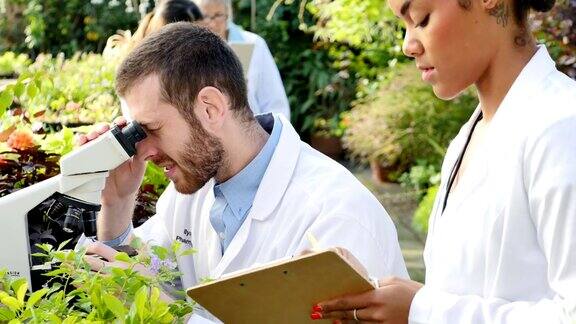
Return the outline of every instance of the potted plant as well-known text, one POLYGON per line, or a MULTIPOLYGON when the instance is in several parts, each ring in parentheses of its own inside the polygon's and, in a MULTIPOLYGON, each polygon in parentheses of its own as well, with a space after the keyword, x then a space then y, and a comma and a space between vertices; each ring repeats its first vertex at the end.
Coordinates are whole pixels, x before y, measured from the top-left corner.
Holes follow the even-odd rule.
POLYGON ((345 131, 347 121, 345 112, 328 119, 320 117, 318 117, 314 120, 314 124, 310 140, 310 145, 324 154, 336 160, 340 159, 343 155, 343 147, 341 139, 345 131))

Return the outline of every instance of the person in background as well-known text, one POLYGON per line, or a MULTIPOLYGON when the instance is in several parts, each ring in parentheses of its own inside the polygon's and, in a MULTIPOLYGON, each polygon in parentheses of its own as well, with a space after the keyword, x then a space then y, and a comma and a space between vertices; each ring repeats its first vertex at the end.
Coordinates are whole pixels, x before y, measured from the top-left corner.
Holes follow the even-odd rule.
POLYGON ((193 0, 200 8, 204 16, 203 22, 205 26, 228 42, 253 43, 254 47, 252 58, 250 63, 247 77, 248 89, 248 100, 251 108, 255 114, 260 114, 270 112, 282 113, 290 121, 290 109, 289 104, 281 77, 273 57, 264 39, 256 34, 244 30, 239 26, 232 22, 233 14, 232 8, 230 0, 193 0))
POLYGON ((530 32, 528 14, 530 10, 546 12, 554 6, 555 0, 388 0, 390 7, 405 24, 406 32, 403 49, 422 72, 422 77, 440 98, 451 99, 474 84, 480 100, 479 106, 448 148, 442 169, 440 187, 430 219, 425 252, 426 284, 395 278, 382 279, 380 288, 364 294, 323 302, 315 307, 314 317, 375 323, 483 324, 576 323, 576 82, 558 71, 545 46, 537 44, 530 32))
POLYGON ((161 0, 157 5, 152 12, 150 12, 142 18, 136 31, 132 35, 130 31, 125 31, 112 36, 107 40, 107 44, 104 50, 103 55, 108 58, 116 60, 118 64, 147 36, 154 32, 158 31, 162 27, 170 23, 179 22, 187 22, 196 23, 203 20, 203 16, 197 5, 191 0, 161 0))

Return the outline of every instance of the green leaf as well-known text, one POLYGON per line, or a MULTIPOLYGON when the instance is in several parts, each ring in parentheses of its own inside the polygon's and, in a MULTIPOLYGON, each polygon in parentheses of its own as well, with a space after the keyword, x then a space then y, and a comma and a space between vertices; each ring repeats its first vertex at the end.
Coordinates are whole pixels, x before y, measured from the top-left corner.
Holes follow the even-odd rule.
POLYGON ((21 286, 25 284, 27 285, 27 280, 24 278, 20 278, 15 280, 11 283, 11 287, 14 292, 17 292, 21 286))
POLYGON ((49 276, 54 277, 52 276, 57 276, 59 275, 67 272, 67 270, 62 268, 58 268, 58 269, 53 270, 44 274, 45 276, 49 276))
POLYGON ((26 93, 29 98, 34 98, 38 93, 38 88, 34 82, 30 82, 26 87, 26 93))
POLYGON ((125 317, 126 313, 126 309, 124 305, 119 299, 112 295, 108 294, 104 294, 102 297, 104 301, 104 302, 108 308, 118 319, 122 319, 125 317))
POLYGON ((14 87, 14 94, 17 98, 18 97, 22 96, 25 90, 25 84, 20 82, 17 82, 14 87))
POLYGON ((141 249, 143 246, 143 241, 138 237, 134 236, 131 241, 129 245, 135 249, 141 249))
POLYGON ((161 260, 166 260, 167 256, 168 258, 169 251, 165 248, 161 246, 152 246, 151 248, 154 254, 161 260))
POLYGON ((72 239, 69 239, 64 241, 59 245, 57 250, 59 251, 63 249, 71 240, 72 239))
POLYGON ((173 254, 176 255, 177 255, 181 248, 182 244, 180 241, 174 241, 171 246, 173 254))
POLYGON ((148 298, 148 288, 147 286, 143 286, 136 292, 134 302, 136 306, 137 313, 141 320, 145 320, 146 302, 148 298))
POLYGON ((28 290, 28 284, 26 280, 25 282, 18 287, 16 294, 18 301, 22 304, 24 303, 24 299, 28 290))
POLYGON ((12 92, 10 91, 3 91, 1 92, 0 93, 0 116, 2 116, 7 108, 12 104, 14 97, 12 92))
POLYGON ((191 249, 187 249, 181 252, 179 255, 181 257, 195 254, 196 252, 197 254, 197 250, 193 248, 189 248, 191 249))
POLYGON ((48 253, 50 253, 52 251, 53 247, 51 244, 45 243, 43 244, 36 244, 37 247, 48 253))
POLYGON ((60 261, 65 261, 66 259, 66 252, 61 251, 57 251, 53 253, 54 257, 55 258, 60 261))
POLYGON ((22 323, 20 320, 16 319, 12 319, 12 320, 7 323, 10 324, 18 324, 22 323))
POLYGON ((0 299, 0 302, 10 308, 10 310, 15 311, 19 310, 22 306, 22 304, 15 298, 11 296, 7 296, 0 299))
POLYGON ((57 324, 61 324, 62 322, 60 318, 56 315, 55 314, 51 314, 49 315, 50 323, 57 324))
POLYGON ((71 316, 67 317, 63 322, 62 320, 62 324, 72 324, 77 322, 78 320, 79 319, 75 316, 71 316))
POLYGON ((126 273, 124 269, 116 267, 112 267, 111 269, 111 273, 115 276, 119 277, 123 277, 126 276, 126 273))
POLYGON ((154 305, 158 302, 160 295, 160 291, 158 287, 152 287, 151 291, 150 300, 150 305, 154 305))
POLYGON ((128 263, 130 264, 134 263, 134 260, 133 260, 129 257, 127 253, 124 252, 120 252, 116 254, 115 259, 115 260, 128 263))
POLYGON ((42 288, 44 289, 38 290, 32 293, 27 302, 27 308, 32 308, 48 291, 48 289, 46 288, 42 288))
POLYGON ((16 316, 15 312, 12 311, 7 308, 2 307, 1 309, 0 307, 0 320, 4 321, 8 321, 12 319, 16 316))

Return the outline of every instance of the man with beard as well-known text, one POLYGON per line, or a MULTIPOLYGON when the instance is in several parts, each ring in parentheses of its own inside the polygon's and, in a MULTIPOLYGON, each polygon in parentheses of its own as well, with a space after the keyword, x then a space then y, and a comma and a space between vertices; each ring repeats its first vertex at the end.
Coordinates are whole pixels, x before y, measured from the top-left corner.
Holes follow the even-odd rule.
MULTIPOLYGON (((375 197, 347 170, 302 142, 294 129, 281 114, 254 116, 248 105, 245 82, 239 61, 223 40, 206 29, 184 23, 167 25, 158 33, 151 35, 126 58, 117 72, 117 92, 125 102, 131 118, 140 123, 147 132, 147 138, 138 143, 136 156, 110 173, 102 194, 102 209, 98 219, 98 239, 112 246, 127 243, 135 236, 158 245, 168 246, 177 239, 186 247, 197 249, 197 254, 178 258, 178 265, 184 287, 194 286, 204 278, 217 278, 226 273, 297 254, 311 247, 307 239, 308 234, 315 236, 321 247, 340 246, 354 253, 372 276, 392 275, 407 277, 394 226, 386 212, 375 197), (157 203, 157 214, 139 227, 132 230, 131 221, 135 199, 148 160, 164 168, 171 183, 157 203)), ((114 261, 115 250, 98 242, 88 250, 114 261)), ((103 128, 80 140, 84 142, 95 138, 108 128, 103 128)), ((107 265, 101 262, 96 267, 107 265)))

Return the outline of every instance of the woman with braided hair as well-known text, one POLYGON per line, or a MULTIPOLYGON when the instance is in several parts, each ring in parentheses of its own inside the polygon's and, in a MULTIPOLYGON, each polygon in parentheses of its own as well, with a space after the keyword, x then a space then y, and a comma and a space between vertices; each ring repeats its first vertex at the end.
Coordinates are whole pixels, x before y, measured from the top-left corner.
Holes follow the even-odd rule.
POLYGON ((406 33, 403 48, 405 54, 411 57, 439 98, 451 100, 472 84, 477 89, 480 105, 450 145, 444 160, 440 187, 430 219, 425 253, 426 279, 425 285, 413 281, 391 278, 382 278, 377 289, 359 295, 342 297, 313 306, 312 319, 333 319, 337 322, 463 324, 488 323, 517 324, 536 323, 576 323, 576 82, 557 70, 545 46, 537 44, 529 31, 529 10, 546 12, 554 6, 555 0, 388 0, 392 10, 405 23, 406 33))

